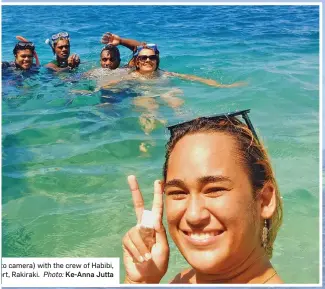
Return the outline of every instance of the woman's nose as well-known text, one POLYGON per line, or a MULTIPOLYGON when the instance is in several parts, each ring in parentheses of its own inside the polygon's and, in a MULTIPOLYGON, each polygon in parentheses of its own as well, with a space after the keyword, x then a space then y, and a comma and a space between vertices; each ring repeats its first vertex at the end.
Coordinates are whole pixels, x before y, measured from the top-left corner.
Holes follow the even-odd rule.
POLYGON ((207 224, 209 222, 210 214, 206 207, 205 200, 199 195, 193 195, 195 196, 190 196, 188 206, 186 210, 185 217, 189 225, 196 226, 203 226, 207 224))

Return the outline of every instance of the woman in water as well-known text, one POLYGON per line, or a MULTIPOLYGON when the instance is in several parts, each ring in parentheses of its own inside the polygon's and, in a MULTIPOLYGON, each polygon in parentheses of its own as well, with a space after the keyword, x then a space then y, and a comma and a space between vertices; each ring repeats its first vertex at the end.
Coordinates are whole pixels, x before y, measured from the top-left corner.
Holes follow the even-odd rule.
MULTIPOLYGON (((154 82, 158 79, 169 77, 176 77, 182 79, 200 82, 207 85, 220 88, 227 88, 240 86, 246 84, 242 82, 239 82, 227 85, 218 83, 217 81, 196 76, 171 72, 167 72, 159 69, 160 60, 157 45, 153 44, 145 44, 147 45, 137 47, 137 49, 131 62, 134 62, 135 70, 128 75, 120 79, 112 81, 101 88, 104 90, 108 90, 122 81, 138 80, 141 83, 150 83, 150 80, 154 82)), ((156 112, 159 107, 157 100, 157 98, 150 95, 145 95, 134 98, 134 104, 139 107, 145 110, 143 114, 140 116, 139 121, 146 134, 149 134, 155 127, 157 122, 156 112)), ((175 109, 182 105, 184 101, 175 95, 182 93, 179 89, 173 89, 160 95, 160 99, 164 101, 171 107, 175 109)), ((161 122, 165 121, 157 121, 161 122)))
POLYGON ((173 72, 169 72, 159 69, 160 60, 159 55, 159 51, 156 44, 148 44, 146 45, 137 47, 137 49, 131 62, 134 62, 135 70, 129 76, 119 80, 113 81, 102 87, 103 88, 108 88, 115 85, 120 82, 124 80, 137 79, 144 80, 149 79, 153 79, 164 76, 171 77, 177 77, 183 79, 200 82, 207 85, 222 88, 227 88, 241 86, 245 84, 244 82, 237 82, 229 85, 221 84, 216 81, 211 79, 207 79, 193 75, 183 74, 173 72))
MULTIPOLYGON (((169 128, 171 135, 167 145, 163 175, 163 182, 155 181, 154 186, 153 214, 154 226, 153 248, 149 249, 140 234, 139 226, 135 226, 127 232, 123 239, 124 263, 126 271, 125 283, 139 284, 152 283, 159 283, 167 271, 169 255, 169 247, 162 219, 164 205, 170 236, 190 266, 175 276, 171 283, 207 284, 279 284, 283 282, 270 261, 273 250, 273 244, 282 221, 282 202, 270 161, 263 144, 259 141, 246 111, 220 115, 214 117, 200 118, 169 128), (238 114, 245 119, 246 124, 239 120, 238 114), (165 203, 163 203, 163 190, 165 195, 165 203)), ((131 191, 137 218, 139 225, 144 208, 144 202, 135 176, 129 176, 128 180, 131 191)))

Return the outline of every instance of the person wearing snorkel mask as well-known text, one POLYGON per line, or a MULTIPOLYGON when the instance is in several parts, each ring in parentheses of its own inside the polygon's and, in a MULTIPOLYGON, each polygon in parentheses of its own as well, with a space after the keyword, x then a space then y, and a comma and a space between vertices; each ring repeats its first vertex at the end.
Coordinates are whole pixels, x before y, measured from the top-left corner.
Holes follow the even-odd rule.
POLYGON ((33 62, 35 47, 34 43, 32 42, 23 42, 19 41, 15 46, 13 50, 13 53, 16 59, 12 62, 2 62, 2 68, 8 68, 10 67, 14 69, 20 70, 27 71, 31 70, 32 66, 34 69, 36 66, 33 62))
POLYGON ((78 67, 80 63, 80 57, 76 54, 72 54, 70 57, 70 38, 68 32, 60 32, 60 33, 52 35, 51 40, 48 39, 46 42, 51 46, 53 52, 56 57, 56 59, 47 64, 46 67, 57 72, 62 71, 67 71, 78 67))
MULTIPOLYGON (((239 82, 231 84, 222 84, 212 79, 208 79, 192 75, 164 71, 159 68, 160 62, 160 53, 156 44, 146 44, 137 47, 130 62, 135 64, 135 70, 131 72, 128 76, 123 78, 124 79, 113 80, 100 88, 103 90, 107 90, 111 89, 122 81, 136 80, 145 83, 155 82, 158 79, 164 77, 176 77, 181 79, 199 82, 211 86, 221 88, 227 88, 241 86, 245 84, 244 82, 239 82)), ((163 123, 167 121, 161 120, 157 118, 159 104, 154 91, 149 91, 149 92, 135 98, 133 102, 134 105, 144 111, 139 118, 139 122, 145 134, 150 134, 152 130, 156 127, 158 123, 163 123)), ((184 93, 179 89, 173 87, 171 90, 159 93, 159 98, 168 104, 168 106, 176 110, 185 102, 178 96, 184 93)), ((143 142, 140 146, 140 151, 146 152, 147 150, 143 142)))
MULTIPOLYGON (((238 82, 231 84, 222 84, 212 79, 208 79, 192 75, 164 71, 159 68, 160 60, 160 53, 156 44, 142 44, 141 46, 137 46, 133 55, 133 57, 129 63, 134 64, 135 71, 131 73, 132 78, 154 78, 162 76, 175 77, 188 80, 200 82, 207 85, 221 88, 225 88, 241 86, 245 84, 244 82, 238 82)), ((117 84, 116 81, 112 83, 108 83, 104 88, 117 84)))
MULTIPOLYGON (((100 63, 102 68, 108 68, 112 70, 119 68, 121 59, 120 58, 120 53, 117 47, 119 44, 128 48, 132 51, 136 51, 137 46, 140 46, 144 44, 136 40, 123 38, 115 34, 109 33, 111 32, 106 32, 101 39, 101 43, 106 44, 101 51, 100 58, 100 63)), ((133 66, 130 63, 122 67, 127 68, 133 66)))

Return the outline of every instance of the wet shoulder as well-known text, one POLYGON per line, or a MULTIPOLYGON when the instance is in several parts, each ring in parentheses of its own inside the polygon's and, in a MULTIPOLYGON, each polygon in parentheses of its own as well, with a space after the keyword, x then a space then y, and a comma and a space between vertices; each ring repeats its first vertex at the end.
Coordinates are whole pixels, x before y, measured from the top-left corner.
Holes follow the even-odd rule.
POLYGON ((59 68, 57 61, 54 60, 50 62, 45 65, 45 67, 50 68, 59 68))

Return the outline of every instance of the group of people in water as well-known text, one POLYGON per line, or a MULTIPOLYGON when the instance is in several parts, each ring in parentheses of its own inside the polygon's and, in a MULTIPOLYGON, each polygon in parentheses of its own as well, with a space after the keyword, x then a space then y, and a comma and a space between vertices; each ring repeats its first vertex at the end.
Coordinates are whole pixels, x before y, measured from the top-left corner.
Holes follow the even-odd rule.
MULTIPOLYGON (((118 78, 108 79, 103 84, 103 80, 93 91, 77 90, 72 90, 76 94, 90 94, 101 90, 101 102, 107 105, 116 102, 125 91, 121 93, 116 93, 116 88, 113 92, 113 87, 115 87, 120 83, 124 83, 128 81, 149 82, 147 81, 172 77, 199 82, 211 86, 221 88, 229 88, 243 85, 245 82, 238 82, 231 84, 222 84, 212 79, 207 79, 193 75, 170 72, 160 69, 160 52, 156 44, 150 44, 132 39, 123 38, 113 33, 107 32, 101 38, 101 43, 105 45, 100 52, 100 63, 101 69, 111 71, 119 69, 123 69, 126 73, 120 74, 118 78), (120 52, 118 46, 123 46, 132 51, 132 57, 127 64, 121 66, 121 61, 120 52)), ((50 47, 55 57, 55 59, 45 65, 46 68, 56 73, 75 71, 79 66, 81 62, 78 54, 70 54, 70 35, 66 32, 60 32, 51 36, 46 42, 50 47)), ((150 94, 141 93, 134 94, 133 104, 140 109, 142 113, 139 118, 139 122, 145 134, 149 134, 159 123, 165 124, 166 120, 157 118, 157 111, 159 107, 159 101, 150 94)), ((26 41, 19 41, 15 46, 13 52, 15 59, 13 62, 3 62, 1 67, 19 70, 28 71, 37 69, 39 62, 34 65, 33 60, 37 55, 34 43, 26 41)), ((178 89, 173 89, 159 94, 159 99, 166 103, 170 108, 177 109, 184 104, 184 100, 178 96, 183 93, 178 89)), ((142 143, 139 150, 147 152, 146 143, 142 143)), ((93 73, 89 71, 83 74, 91 79, 93 73)))
MULTIPOLYGON (((209 117, 201 117, 169 128, 171 135, 167 145, 162 181, 155 181, 152 213, 154 236, 153 246, 149 248, 140 233, 139 227, 144 209, 144 201, 136 177, 132 175, 127 177, 134 204, 138 225, 130 229, 125 235, 122 241, 126 276, 125 283, 140 284, 158 284, 167 272, 170 249, 162 219, 164 205, 170 235, 183 256, 191 267, 179 273, 170 283, 179 283, 208 284, 206 283, 275 284, 283 283, 270 261, 276 236, 282 221, 282 204, 280 194, 271 165, 270 160, 248 117, 248 110, 209 117)), ((101 89, 108 89, 122 81, 136 79, 145 80, 165 76, 197 81, 214 87, 235 87, 244 83, 225 85, 211 79, 206 79, 196 76, 164 71, 160 69, 160 53, 156 44, 149 44, 130 39, 125 39, 115 34, 105 32, 100 41, 105 44, 100 53, 100 64, 103 69, 114 70, 122 66, 118 45, 128 47, 133 53, 132 59, 122 67, 130 69, 126 77, 108 82, 101 89)), ((80 64, 80 57, 76 54, 70 54, 70 38, 68 33, 61 32, 52 36, 48 43, 57 58, 44 66, 57 73, 77 69, 80 64)), ((2 62, 2 67, 27 71, 34 68, 35 45, 31 42, 18 42, 13 51, 15 62, 2 62)), ((139 98, 136 102, 139 106, 146 106, 151 109, 155 107, 154 99, 139 98)), ((165 100, 172 106, 182 105, 174 96, 168 95, 165 100)))
MULTIPOLYGON (((128 48, 133 52, 133 56, 129 63, 121 67, 134 69, 130 73, 132 77, 137 76, 157 77, 163 75, 201 82, 208 85, 222 88, 239 86, 245 83, 239 82, 231 84, 222 84, 214 80, 202 78, 197 76, 164 71, 159 68, 160 60, 160 53, 156 44, 149 44, 131 39, 126 39, 114 34, 107 32, 102 36, 101 41, 105 45, 100 52, 100 64, 102 68, 113 70, 119 68, 121 63, 120 52, 117 46, 121 45, 128 48)), ((52 49, 55 59, 44 66, 49 69, 58 72, 73 70, 77 68, 80 64, 80 59, 79 55, 70 53, 70 35, 66 32, 61 32, 53 35, 46 41, 52 49)), ((27 71, 38 65, 32 63, 36 52, 34 42, 20 41, 14 47, 13 52, 15 59, 13 62, 2 62, 2 68, 6 68, 11 67, 15 69, 27 71)))

